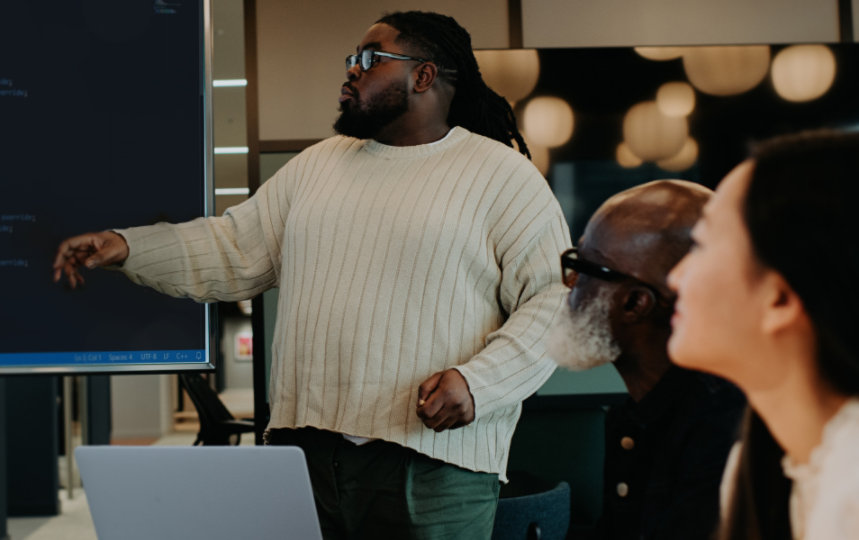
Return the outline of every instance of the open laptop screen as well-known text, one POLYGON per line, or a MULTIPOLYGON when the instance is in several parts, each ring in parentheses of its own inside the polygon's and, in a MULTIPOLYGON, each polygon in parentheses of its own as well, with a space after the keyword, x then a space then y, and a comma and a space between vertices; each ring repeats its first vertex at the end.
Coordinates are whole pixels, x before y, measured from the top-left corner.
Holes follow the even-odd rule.
POLYGON ((76 449, 75 454, 96 532, 100 540, 202 539, 211 540, 250 538, 257 540, 322 539, 304 455, 298 447, 269 447, 247 446, 228 447, 102 446, 83 446, 76 449))

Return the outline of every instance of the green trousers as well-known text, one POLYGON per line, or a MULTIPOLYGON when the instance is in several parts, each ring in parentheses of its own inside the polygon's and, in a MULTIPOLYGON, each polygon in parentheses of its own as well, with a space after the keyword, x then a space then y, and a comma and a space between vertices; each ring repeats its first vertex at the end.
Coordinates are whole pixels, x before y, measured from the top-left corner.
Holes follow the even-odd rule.
POLYGON ((266 443, 274 445, 294 445, 302 448, 306 456, 323 535, 326 540, 341 539, 456 539, 477 540, 490 538, 498 499, 499 485, 498 475, 470 471, 428 457, 415 451, 390 442, 375 440, 358 446, 336 433, 310 428, 269 430, 266 443))

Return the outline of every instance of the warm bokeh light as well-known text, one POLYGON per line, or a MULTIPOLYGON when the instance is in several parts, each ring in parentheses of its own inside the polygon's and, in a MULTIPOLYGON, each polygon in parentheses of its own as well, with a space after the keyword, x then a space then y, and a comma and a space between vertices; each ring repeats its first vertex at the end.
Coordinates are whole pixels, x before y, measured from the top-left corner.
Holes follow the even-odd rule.
POLYGON ((634 47, 635 52, 646 59, 658 61, 664 61, 679 58, 683 55, 685 49, 680 47, 634 47))
POLYGON ((694 165, 697 160, 699 151, 697 142, 689 136, 677 154, 665 159, 657 161, 657 165, 664 170, 672 172, 678 172, 687 170, 694 165))
POLYGON ((531 158, 532 162, 537 168, 543 176, 547 176, 550 165, 550 155, 548 147, 528 143, 528 148, 531 154, 531 158))
POLYGON ((633 105, 626 114, 623 121, 623 132, 624 140, 632 152, 644 161, 654 161, 671 157, 679 152, 688 135, 688 125, 685 117, 670 117, 663 114, 654 100, 633 105))
POLYGON ((571 138, 574 128, 574 114, 569 104, 561 98, 550 96, 542 96, 531 99, 525 106, 522 125, 528 143, 551 148, 563 145, 571 138))
POLYGON ((536 49, 517 49, 515 50, 484 50, 474 51, 483 78, 487 85, 510 102, 514 103, 528 96, 534 89, 538 81, 540 70, 539 58, 536 49))
POLYGON ((687 116, 694 110, 695 104, 695 94, 694 90, 688 83, 678 81, 674 82, 668 82, 661 85, 657 92, 656 99, 657 104, 661 112, 667 116, 673 116, 680 117, 687 116))
POLYGON ((804 102, 814 100, 826 93, 831 87, 836 75, 836 60, 831 50, 826 45, 793 45, 782 50, 773 58, 771 73, 772 82, 777 93, 787 101, 796 102, 804 102))
POLYGON ((640 166, 643 162, 643 160, 633 153, 626 143, 622 142, 617 146, 615 154, 617 163, 625 168, 634 168, 640 166))
POLYGON ((753 46, 709 46, 688 48, 683 56, 683 63, 687 76, 694 87, 700 91, 715 96, 726 96, 740 94, 757 86, 765 77, 769 69, 770 50, 768 45, 757 45, 753 46))

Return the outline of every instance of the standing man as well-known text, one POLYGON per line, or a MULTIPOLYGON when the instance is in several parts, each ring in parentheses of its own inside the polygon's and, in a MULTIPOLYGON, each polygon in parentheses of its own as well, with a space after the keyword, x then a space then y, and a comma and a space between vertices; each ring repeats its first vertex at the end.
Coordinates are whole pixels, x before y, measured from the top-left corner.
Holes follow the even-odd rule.
POLYGON ((54 267, 56 280, 65 272, 73 286, 82 280, 77 268, 116 265, 133 281, 172 295, 204 301, 246 299, 276 285, 280 288, 271 377, 269 443, 301 445, 307 456, 324 535, 329 538, 488 538, 491 533, 500 480, 504 479, 510 441, 524 398, 537 390, 554 369, 542 346, 548 329, 564 298, 556 254, 570 245, 569 232, 558 203, 534 165, 510 147, 513 141, 528 155, 509 105, 482 82, 468 33, 451 18, 434 13, 408 12, 387 15, 372 26, 346 61, 347 79, 340 92, 341 115, 334 126, 339 135, 314 145, 289 162, 252 197, 219 217, 77 236, 61 243, 54 267))
POLYGON ((596 538, 615 540, 681 540, 710 538, 718 520, 719 485, 727 456, 735 439, 745 400, 737 388, 722 379, 671 365, 667 351, 675 296, 666 285, 667 274, 692 246, 690 232, 712 192, 701 185, 683 181, 656 181, 629 189, 608 199, 591 217, 577 248, 569 249, 562 257, 566 284, 571 288, 567 308, 550 336, 550 355, 562 366, 579 371, 612 361, 630 393, 628 401, 610 409, 605 422, 604 507, 596 538))

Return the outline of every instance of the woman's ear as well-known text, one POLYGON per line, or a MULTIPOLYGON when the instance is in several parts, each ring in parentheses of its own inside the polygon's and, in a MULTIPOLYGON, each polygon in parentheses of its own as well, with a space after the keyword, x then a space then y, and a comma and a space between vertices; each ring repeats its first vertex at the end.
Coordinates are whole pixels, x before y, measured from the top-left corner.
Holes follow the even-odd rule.
POLYGON ((623 321, 629 323, 636 322, 649 314, 656 304, 656 299, 653 292, 646 287, 638 286, 631 286, 626 292, 622 304, 622 317, 623 321))
POLYGON ((763 287, 763 298, 764 302, 761 323, 761 329, 766 334, 773 335, 804 321, 806 317, 804 305, 799 297, 782 276, 771 270, 763 279, 760 286, 763 287))
POLYGON ((421 93, 430 89, 435 82, 438 76, 438 68, 433 62, 424 62, 417 67, 415 71, 416 75, 414 86, 414 91, 417 93, 421 93))

